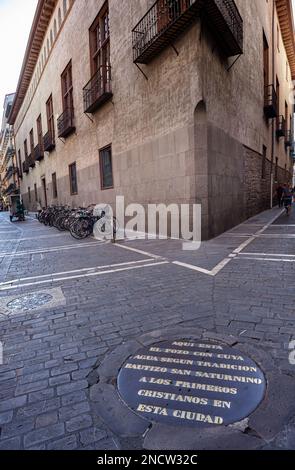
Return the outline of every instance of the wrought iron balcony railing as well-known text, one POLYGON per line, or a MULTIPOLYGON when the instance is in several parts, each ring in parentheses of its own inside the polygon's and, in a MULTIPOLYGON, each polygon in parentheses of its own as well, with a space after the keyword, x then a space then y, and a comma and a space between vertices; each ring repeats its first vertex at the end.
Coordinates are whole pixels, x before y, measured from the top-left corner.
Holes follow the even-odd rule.
POLYGON ((72 108, 66 108, 62 114, 59 117, 57 121, 58 133, 58 137, 60 138, 64 138, 66 137, 75 131, 74 118, 74 109, 72 108))
POLYGON ((264 112, 265 116, 269 119, 277 117, 277 96, 274 85, 269 85, 265 87, 264 96, 264 112))
POLYGON ((218 40, 218 45, 227 57, 243 53, 243 21, 234 1, 235 0, 157 0, 135 27, 132 32, 133 38, 133 58, 135 63, 148 63, 167 46, 171 44, 180 34, 186 30, 195 19, 201 15, 209 26, 211 30, 218 40))
POLYGON ((243 20, 236 5, 234 0, 205 0, 204 5, 208 25, 214 35, 216 35, 218 39, 218 45, 227 57, 238 55, 243 53, 243 45, 244 37, 243 20))
POLYGON ((276 128, 276 134, 277 138, 284 137, 285 137, 286 133, 286 121, 283 115, 281 115, 277 117, 276 128))
POLYGON ((55 140, 52 132, 50 130, 44 135, 43 139, 43 143, 44 151, 51 152, 55 147, 55 140))
POLYGON ((83 89, 84 111, 86 113, 92 113, 96 110, 114 95, 112 94, 111 81, 111 66, 105 66, 100 67, 83 89))
POLYGON ((38 161, 42 160, 44 157, 43 147, 42 149, 40 145, 41 144, 37 144, 37 145, 34 150, 34 152, 35 160, 38 161))

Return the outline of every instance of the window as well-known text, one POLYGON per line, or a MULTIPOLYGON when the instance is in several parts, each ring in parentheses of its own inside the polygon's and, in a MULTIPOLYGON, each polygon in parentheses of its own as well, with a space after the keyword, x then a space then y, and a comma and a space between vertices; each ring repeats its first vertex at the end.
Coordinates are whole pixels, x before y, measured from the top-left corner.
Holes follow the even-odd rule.
POLYGON ((266 146, 263 146, 262 164, 262 174, 261 178, 264 179, 266 178, 266 160, 267 150, 266 146))
POLYGON ((40 148, 40 150, 43 150, 43 138, 42 123, 42 119, 40 114, 39 117, 37 119, 37 130, 38 144, 40 148))
POLYGON ((25 138, 24 145, 24 149, 25 159, 27 159, 28 155, 27 138, 26 140, 25 138))
POLYGON ((19 172, 19 176, 22 177, 22 167, 21 154, 21 150, 18 150, 18 158, 19 172))
POLYGON ((77 178, 76 163, 72 163, 74 164, 69 165, 69 169, 70 185, 70 191, 71 195, 74 195, 78 193, 77 178))
POLYGON ((106 66, 110 66, 110 41, 109 18, 108 3, 106 2, 92 25, 89 30, 90 36, 90 44, 91 66, 91 72, 93 76, 100 68, 105 70, 106 66))
POLYGON ((33 129, 31 129, 30 134, 30 147, 31 153, 33 156, 34 150, 34 138, 33 129))
POLYGON ((55 18, 54 23, 54 39, 56 39, 57 33, 57 23, 55 18))
POLYGON ((67 0, 63 0, 63 9, 64 17, 66 15, 67 11, 67 0))
POLYGON ((37 186, 35 182, 34 187, 35 202, 39 201, 38 200, 38 197, 37 186))
POLYGON ((57 182, 56 173, 53 173, 52 176, 52 189, 53 199, 57 199, 58 195, 57 190, 57 182))
POLYGON ((101 189, 108 189, 113 188, 113 181, 112 160, 112 154, 111 145, 100 150, 99 154, 100 162, 100 167, 101 185, 101 189))
POLYGON ((47 118, 48 131, 51 133, 52 141, 54 141, 55 134, 54 125, 54 119, 53 106, 52 95, 51 95, 48 100, 46 104, 47 118))
POLYGON ((28 195, 29 203, 31 203, 31 189, 32 188, 28 187, 28 195))
POLYGON ((61 76, 62 87, 62 91, 63 109, 64 111, 68 109, 69 109, 73 111, 73 94, 72 73, 72 65, 71 60, 61 76))
POLYGON ((280 114, 280 84, 277 76, 276 79, 276 87, 277 103, 277 113, 279 117, 280 114))
POLYGON ((269 84, 269 48, 267 40, 264 31, 263 34, 263 41, 264 53, 263 57, 264 77, 264 87, 268 86, 269 84))
POLYGON ((61 14, 61 10, 59 7, 58 12, 58 24, 59 28, 61 27, 62 19, 61 14))

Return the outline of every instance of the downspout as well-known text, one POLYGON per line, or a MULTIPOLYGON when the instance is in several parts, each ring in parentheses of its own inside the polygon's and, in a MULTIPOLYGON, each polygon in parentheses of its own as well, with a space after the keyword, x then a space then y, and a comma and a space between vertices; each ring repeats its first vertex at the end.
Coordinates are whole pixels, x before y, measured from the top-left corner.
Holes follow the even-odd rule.
MULTIPOLYGON (((272 119, 272 138, 271 159, 271 170, 270 179, 271 177, 270 186, 270 208, 273 208, 273 197, 274 177, 273 170, 274 162, 274 158, 275 136, 275 119, 272 119)), ((272 24, 272 81, 274 88, 275 86, 276 79, 275 74, 275 0, 273 0, 272 24)))

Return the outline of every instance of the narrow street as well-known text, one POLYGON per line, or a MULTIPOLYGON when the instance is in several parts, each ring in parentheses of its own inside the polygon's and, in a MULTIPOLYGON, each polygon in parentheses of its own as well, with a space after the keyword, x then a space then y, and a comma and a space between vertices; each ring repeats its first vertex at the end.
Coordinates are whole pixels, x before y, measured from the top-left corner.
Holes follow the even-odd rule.
MULTIPOLYGON (((111 423, 98 413, 90 398, 89 388, 93 380, 93 373, 107 355, 118 346, 144 334, 177 326, 179 339, 184 328, 199 328, 212 340, 231 335, 250 348, 255 347, 272 359, 283 378, 295 377, 295 366, 289 363, 289 342, 295 339, 294 294, 295 259, 295 212, 288 219, 278 207, 258 215, 213 240, 203 243, 198 252, 182 251, 180 241, 168 240, 136 240, 113 243, 100 242, 91 238, 81 242, 73 239, 70 235, 42 225, 30 215, 24 223, 10 223, 7 213, 0 213, 0 340, 3 344, 3 364, 0 368, 0 449, 119 449, 142 448, 142 441, 120 433, 115 412, 111 423)), ((260 434, 258 449, 295 449, 295 418, 294 390, 289 390, 289 396, 281 396, 274 413, 277 428, 270 430, 270 439, 260 434), (293 412, 286 416, 284 402, 294 405, 293 412)), ((238 448, 249 448, 248 440, 238 448)))

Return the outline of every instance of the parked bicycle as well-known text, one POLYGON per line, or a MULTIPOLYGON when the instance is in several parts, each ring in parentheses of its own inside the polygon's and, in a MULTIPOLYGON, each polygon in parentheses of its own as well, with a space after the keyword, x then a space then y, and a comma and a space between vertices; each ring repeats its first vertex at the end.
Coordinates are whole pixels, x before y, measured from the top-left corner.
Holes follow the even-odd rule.
POLYGON ((71 208, 68 206, 50 206, 41 210, 36 217, 40 222, 47 226, 54 227, 61 231, 69 231, 73 238, 78 239, 84 239, 92 235, 95 229, 95 234, 97 237, 100 233, 102 237, 107 234, 114 235, 118 232, 118 227, 117 218, 108 216, 107 208, 96 211, 96 204, 92 204, 87 207, 71 208))

